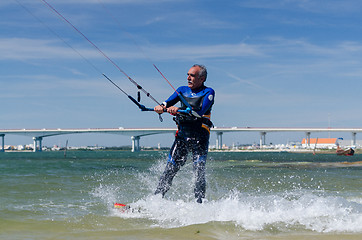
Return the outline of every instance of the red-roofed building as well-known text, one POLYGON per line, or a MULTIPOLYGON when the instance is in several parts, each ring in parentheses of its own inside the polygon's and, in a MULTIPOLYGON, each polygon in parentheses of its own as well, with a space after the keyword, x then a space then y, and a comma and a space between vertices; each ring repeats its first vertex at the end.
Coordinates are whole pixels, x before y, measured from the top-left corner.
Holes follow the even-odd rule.
POLYGON ((336 148, 337 138, 310 138, 310 143, 308 144, 306 139, 304 138, 302 141, 302 147, 307 147, 309 146, 313 148, 326 148, 330 149, 332 148, 336 148))

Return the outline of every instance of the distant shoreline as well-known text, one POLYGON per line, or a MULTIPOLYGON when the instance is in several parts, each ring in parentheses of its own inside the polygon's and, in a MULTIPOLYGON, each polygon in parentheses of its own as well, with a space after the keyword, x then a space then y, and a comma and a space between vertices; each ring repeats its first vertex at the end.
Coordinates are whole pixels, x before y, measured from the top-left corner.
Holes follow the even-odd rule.
MULTIPOLYGON (((309 153, 313 154, 314 150, 303 149, 297 150, 292 149, 294 150, 286 149, 288 150, 274 149, 263 149, 247 150, 238 149, 234 150, 211 150, 208 152, 249 152, 247 153, 256 152, 264 152, 283 153, 309 153)), ((335 150, 315 150, 315 153, 318 154, 336 154, 335 150)))
MULTIPOLYGON (((210 149, 209 152, 230 152, 251 153, 269 153, 267 152, 274 153, 306 153, 313 154, 315 151, 315 154, 336 154, 336 150, 318 149, 315 150, 311 149, 256 149, 220 149, 222 150, 216 149, 210 149)), ((83 149, 75 150, 71 149, 66 150, 69 152, 84 151, 131 151, 131 149, 94 149, 96 150, 83 149)), ((30 150, 7 150, 4 152, 15 153, 30 153, 34 151, 30 150)), ((141 152, 154 151, 169 151, 169 149, 141 149, 140 153, 141 152)), ((355 154, 359 154, 362 153, 362 149, 355 149, 355 154)), ((60 150, 58 151, 42 151, 45 152, 64 152, 64 150, 60 150)))

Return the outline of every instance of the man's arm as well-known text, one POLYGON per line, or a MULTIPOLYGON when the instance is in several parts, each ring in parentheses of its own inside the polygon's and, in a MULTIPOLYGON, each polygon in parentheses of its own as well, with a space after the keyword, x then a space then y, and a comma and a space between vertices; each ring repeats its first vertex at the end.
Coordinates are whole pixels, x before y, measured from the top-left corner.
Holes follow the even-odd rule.
MULTIPOLYGON (((167 99, 167 100, 160 105, 156 106, 155 105, 154 111, 160 114, 164 112, 165 110, 163 109, 167 109, 167 113, 168 112, 172 114, 176 114, 179 108, 172 105, 174 105, 179 101, 180 101, 179 97, 176 91, 167 99)), ((176 90, 179 91, 179 89, 176 90)))
POLYGON ((203 100, 202 107, 199 111, 193 111, 200 116, 203 116, 211 107, 214 103, 214 100, 215 94, 214 90, 210 88, 208 92, 205 96, 203 100))

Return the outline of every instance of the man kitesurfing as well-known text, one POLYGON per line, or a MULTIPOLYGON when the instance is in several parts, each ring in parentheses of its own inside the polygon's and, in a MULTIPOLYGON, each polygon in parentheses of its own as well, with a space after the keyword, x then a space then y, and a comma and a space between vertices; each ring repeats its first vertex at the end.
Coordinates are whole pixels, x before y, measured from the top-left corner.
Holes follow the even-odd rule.
POLYGON ((205 174, 205 167, 208 150, 210 129, 213 125, 210 119, 212 105, 214 104, 214 97, 215 93, 213 89, 204 85, 207 77, 207 70, 205 66, 196 64, 190 68, 187 74, 187 81, 188 85, 179 87, 167 100, 160 105, 154 107, 154 111, 160 114, 166 111, 171 114, 175 115, 174 120, 176 122, 178 129, 176 133, 174 142, 170 150, 165 169, 159 181, 155 194, 162 194, 162 197, 169 190, 175 175, 186 162, 188 153, 192 153, 193 166, 195 177, 195 185, 194 192, 197 203, 202 203, 202 199, 205 198, 206 185, 205 174), (181 107, 174 106, 177 102, 181 102, 181 107))
MULTIPOLYGON (((211 109, 214 102, 214 89, 204 86, 207 76, 207 71, 205 66, 196 64, 192 66, 187 74, 188 85, 179 87, 176 91, 157 67, 153 64, 156 69, 175 91, 165 102, 161 104, 154 98, 124 71, 109 57, 74 25, 50 4, 45 0, 41 0, 53 13, 59 17, 81 36, 115 67, 130 81, 138 88, 138 96, 137 100, 134 98, 113 81, 86 58, 48 27, 47 28, 82 57, 90 65, 129 98, 142 111, 156 111, 160 116, 163 112, 167 112, 175 116, 174 119, 178 127, 175 138, 174 144, 171 148, 165 170, 161 177, 157 188, 155 194, 162 194, 163 197, 171 185, 174 177, 178 171, 185 163, 189 152, 193 154, 193 161, 196 180, 194 192, 198 203, 202 203, 202 199, 205 198, 206 181, 205 180, 205 166, 209 143, 210 129, 213 125, 210 119, 211 109), (146 96, 152 99, 157 105, 154 109, 146 107, 140 103, 140 91, 144 92, 146 96), (181 102, 181 108, 174 106, 177 102, 181 102)), ((46 26, 48 26, 39 19, 28 9, 18 1, 19 5, 23 6, 27 11, 46 26)))

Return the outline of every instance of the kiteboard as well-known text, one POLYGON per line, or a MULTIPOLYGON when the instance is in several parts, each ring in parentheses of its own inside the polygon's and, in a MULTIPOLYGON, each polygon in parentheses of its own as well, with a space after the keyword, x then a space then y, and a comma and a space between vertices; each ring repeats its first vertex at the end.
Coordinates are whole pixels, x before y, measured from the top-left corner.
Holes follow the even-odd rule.
POLYGON ((133 208, 129 205, 127 204, 119 203, 115 202, 117 203, 114 203, 114 208, 118 210, 123 213, 131 213, 138 212, 138 213, 140 212, 140 208, 133 208))

